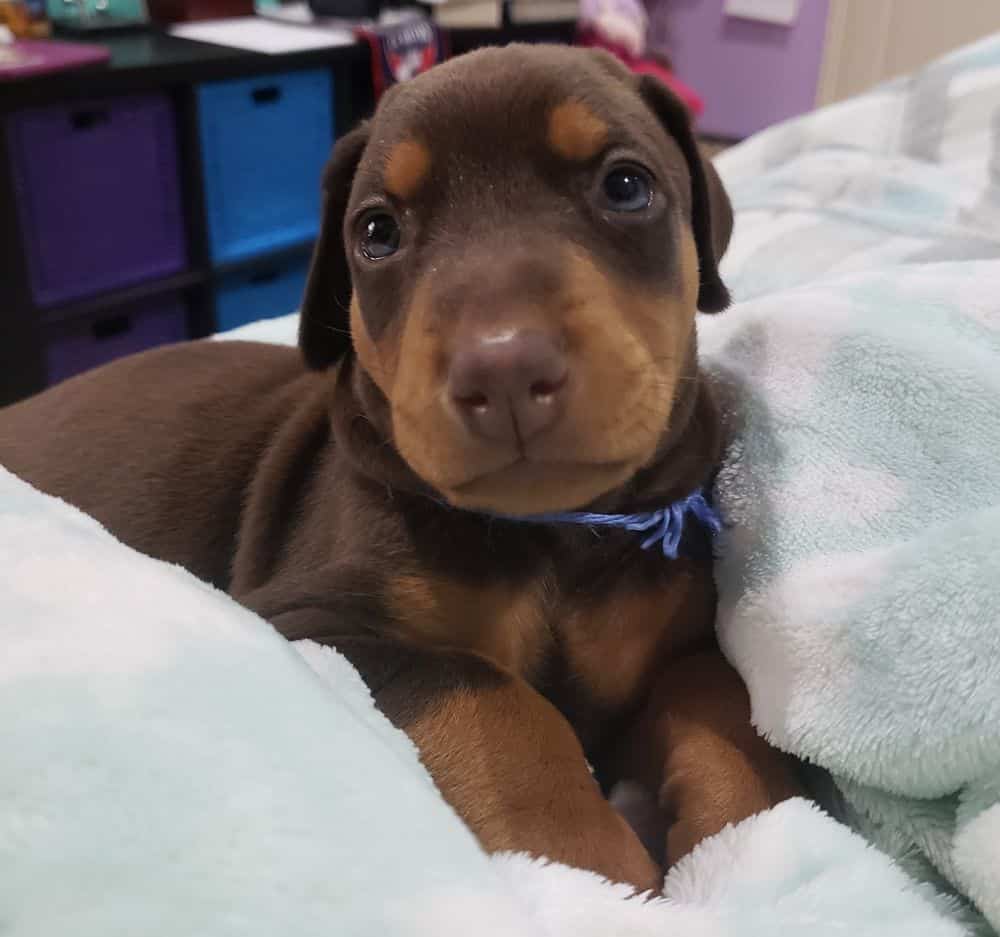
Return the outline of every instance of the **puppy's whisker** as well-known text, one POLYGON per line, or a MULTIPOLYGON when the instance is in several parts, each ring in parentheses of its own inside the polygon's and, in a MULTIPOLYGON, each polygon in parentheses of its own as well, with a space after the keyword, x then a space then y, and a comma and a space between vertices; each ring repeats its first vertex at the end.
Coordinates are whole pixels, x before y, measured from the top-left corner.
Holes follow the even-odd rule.
POLYGON ((350 337, 351 333, 348 329, 339 328, 328 323, 319 323, 321 327, 335 334, 344 335, 350 337))

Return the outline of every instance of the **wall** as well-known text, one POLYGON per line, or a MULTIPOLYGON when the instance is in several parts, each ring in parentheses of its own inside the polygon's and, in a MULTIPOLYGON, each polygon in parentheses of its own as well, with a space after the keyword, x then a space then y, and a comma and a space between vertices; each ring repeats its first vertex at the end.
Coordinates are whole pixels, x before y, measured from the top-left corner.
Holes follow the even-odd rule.
POLYGON ((860 92, 881 81, 909 71, 954 48, 1000 30, 1000 2, 996 0, 831 0, 829 26, 818 97, 818 103, 830 103, 860 92))
MULTIPOLYGON (((815 102, 827 20, 828 0, 801 0, 800 14, 793 26, 785 27, 736 18, 723 14, 723 0, 653 0, 649 4, 652 24, 650 42, 668 55, 678 76, 693 87, 705 100, 705 112, 698 127, 706 134, 739 139, 775 122, 812 109, 815 102)), ((979 0, 992 5, 994 0, 979 0)))

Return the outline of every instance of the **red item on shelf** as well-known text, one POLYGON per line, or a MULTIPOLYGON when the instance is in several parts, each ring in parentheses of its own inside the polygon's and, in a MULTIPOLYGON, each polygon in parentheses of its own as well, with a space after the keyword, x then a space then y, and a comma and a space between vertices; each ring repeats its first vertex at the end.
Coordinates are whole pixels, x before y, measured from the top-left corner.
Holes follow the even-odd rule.
POLYGON ((360 28, 355 32, 368 43, 371 51, 372 76, 376 102, 387 88, 398 82, 410 79, 448 58, 447 37, 436 24, 424 17, 415 17, 391 24, 360 28))

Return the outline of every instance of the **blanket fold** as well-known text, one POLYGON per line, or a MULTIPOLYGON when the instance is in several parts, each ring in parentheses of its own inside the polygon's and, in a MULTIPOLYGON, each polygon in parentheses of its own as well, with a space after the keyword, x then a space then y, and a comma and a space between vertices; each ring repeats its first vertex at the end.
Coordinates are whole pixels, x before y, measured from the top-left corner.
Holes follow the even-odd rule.
POLYGON ((590 873, 510 855, 488 857, 439 795, 409 740, 378 713, 359 674, 336 651, 307 642, 289 646, 268 624, 178 568, 144 557, 118 543, 93 520, 0 470, 0 826, 0 933, 5 937, 276 937, 712 937, 790 933, 837 937, 849 926, 860 937, 960 937, 965 931, 951 908, 914 883, 886 857, 807 802, 798 799, 722 833, 672 870, 665 887, 666 900, 644 901, 590 873))
POLYGON ((721 548, 719 640, 750 688, 755 724, 773 743, 833 773, 850 822, 921 878, 948 881, 1000 929, 1000 461, 1000 41, 994 37, 856 100, 761 135, 718 165, 733 193, 740 223, 729 274, 746 297, 730 316, 701 323, 703 357, 721 385, 734 440, 719 478, 718 501, 729 526, 721 548), (755 264, 771 263, 764 280, 752 278, 755 264))

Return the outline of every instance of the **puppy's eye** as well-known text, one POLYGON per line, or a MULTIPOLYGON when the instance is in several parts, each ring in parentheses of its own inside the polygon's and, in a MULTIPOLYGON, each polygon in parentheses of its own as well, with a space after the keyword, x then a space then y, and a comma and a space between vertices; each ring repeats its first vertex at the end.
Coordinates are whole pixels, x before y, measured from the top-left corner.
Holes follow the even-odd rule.
POLYGON ((611 169, 604 178, 602 188, 608 207, 617 212, 638 212, 648 207, 652 199, 652 185, 648 173, 639 167, 631 164, 622 164, 611 169))
POLYGON ((398 250, 400 242, 400 230, 397 221, 388 213, 379 211, 370 213, 362 220, 361 231, 361 252, 369 260, 374 261, 382 259, 393 254, 398 250))

